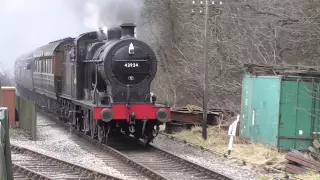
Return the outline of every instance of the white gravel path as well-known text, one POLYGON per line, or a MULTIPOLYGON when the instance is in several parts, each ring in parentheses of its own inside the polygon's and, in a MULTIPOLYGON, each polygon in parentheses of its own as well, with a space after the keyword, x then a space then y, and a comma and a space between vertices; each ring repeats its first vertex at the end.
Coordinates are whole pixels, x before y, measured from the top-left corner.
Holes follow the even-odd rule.
POLYGON ((237 180, 248 180, 265 179, 263 178, 272 179, 283 179, 284 175, 282 174, 269 174, 260 168, 255 167, 251 165, 246 165, 244 166, 237 162, 221 157, 219 157, 209 152, 198 149, 189 145, 185 143, 170 139, 167 136, 159 134, 155 139, 152 145, 168 151, 178 156, 203 166, 209 169, 228 175, 233 178, 237 180))
POLYGON ((130 179, 123 175, 123 174, 111 167, 108 167, 103 161, 86 151, 82 149, 79 145, 75 143, 70 139, 72 135, 67 131, 57 127, 51 126, 54 122, 46 119, 38 114, 37 131, 37 141, 33 141, 28 138, 24 132, 20 129, 10 129, 10 138, 11 144, 20 146, 60 159, 73 163, 77 164, 81 166, 96 170, 100 172, 112 175, 124 179, 130 179))

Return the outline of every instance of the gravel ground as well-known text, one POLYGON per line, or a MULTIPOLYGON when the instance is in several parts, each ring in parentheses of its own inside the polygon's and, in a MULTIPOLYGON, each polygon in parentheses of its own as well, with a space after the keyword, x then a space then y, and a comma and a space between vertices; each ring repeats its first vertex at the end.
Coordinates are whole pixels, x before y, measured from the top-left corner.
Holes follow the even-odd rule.
POLYGON ((160 148, 168 151, 178 156, 186 159, 190 161, 201 165, 207 168, 221 173, 226 174, 233 178, 237 180, 253 180, 265 178, 270 179, 280 179, 284 178, 284 174, 275 174, 267 173, 262 169, 248 164, 244 166, 237 162, 233 161, 230 159, 224 159, 226 158, 216 156, 216 155, 188 145, 188 144, 170 139, 164 135, 159 134, 155 139, 152 144, 160 148))
POLYGON ((77 164, 81 166, 96 170, 100 172, 112 175, 124 179, 130 179, 124 176, 123 174, 116 170, 111 167, 109 167, 101 160, 88 152, 84 150, 77 144, 71 140, 73 135, 69 131, 53 126, 54 122, 46 119, 38 114, 37 141, 30 140, 30 136, 27 135, 27 133, 20 129, 10 129, 10 138, 11 144, 20 146, 60 159, 73 163, 77 164))
MULTIPOLYGON (((72 134, 66 130, 53 126, 54 122, 50 120, 46 120, 43 116, 38 115, 38 120, 37 141, 32 141, 26 133, 20 129, 10 129, 11 143, 45 154, 92 169, 96 170, 103 173, 107 173, 124 179, 130 179, 121 173, 113 168, 108 166, 100 159, 82 148, 72 140, 72 134)), ((284 176, 280 174, 268 174, 260 168, 254 167, 251 165, 241 166, 239 163, 219 157, 209 152, 203 151, 194 147, 190 146, 185 143, 173 140, 163 135, 159 134, 154 141, 153 145, 162 148, 180 157, 182 157, 192 162, 199 164, 215 171, 227 174, 237 180, 241 180, 262 179, 258 177, 263 177, 269 179, 280 179, 284 176)))

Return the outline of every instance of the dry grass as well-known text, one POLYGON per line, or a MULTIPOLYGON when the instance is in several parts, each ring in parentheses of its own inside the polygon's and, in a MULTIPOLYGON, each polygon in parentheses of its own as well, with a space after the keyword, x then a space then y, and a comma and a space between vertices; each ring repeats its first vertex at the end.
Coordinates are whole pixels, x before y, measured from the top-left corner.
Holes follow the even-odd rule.
MULTIPOLYGON (((277 169, 283 169, 285 160, 284 157, 285 153, 280 153, 276 150, 269 148, 264 145, 255 143, 250 143, 247 139, 239 137, 235 137, 234 140, 231 156, 236 158, 241 159, 252 164, 260 165, 264 165, 271 166, 277 169)), ((217 127, 212 127, 208 128, 208 137, 206 142, 202 138, 202 131, 201 127, 195 127, 188 131, 184 131, 174 134, 173 136, 187 141, 192 143, 209 149, 219 153, 227 153, 228 147, 229 138, 226 131, 222 130, 217 127)))
MULTIPOLYGON (((266 167, 271 167, 280 170, 284 170, 286 161, 284 157, 286 153, 281 153, 274 149, 266 146, 262 144, 254 143, 249 142, 249 140, 241 137, 235 137, 232 150, 231 157, 243 160, 249 163, 266 167)), ((227 153, 228 149, 229 136, 227 135, 227 131, 220 129, 217 127, 212 127, 208 128, 208 137, 206 142, 202 138, 202 127, 195 127, 190 130, 185 130, 179 133, 173 134, 173 136, 186 141, 206 148, 214 151, 221 154, 227 153)), ((307 173, 296 176, 297 178, 305 180, 320 180, 320 174, 313 172, 309 172, 307 173)))
POLYGON ((320 174, 315 172, 308 172, 308 173, 295 176, 297 177, 297 178, 305 180, 320 180, 320 174))

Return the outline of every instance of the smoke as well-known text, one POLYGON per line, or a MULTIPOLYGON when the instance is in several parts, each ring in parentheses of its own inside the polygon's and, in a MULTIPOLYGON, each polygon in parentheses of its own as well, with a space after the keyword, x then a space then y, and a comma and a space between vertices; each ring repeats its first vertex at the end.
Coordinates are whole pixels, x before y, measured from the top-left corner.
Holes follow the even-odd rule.
POLYGON ((22 54, 32 50, 51 41, 68 37, 74 37, 84 32, 95 30, 102 28, 105 30, 113 26, 117 26, 124 22, 131 22, 138 23, 141 10, 143 4, 142 0, 53 0, 0 0, 0 52, 1 56, 0 61, 0 68, 5 71, 9 69, 12 74, 15 59, 22 54))
POLYGON ((141 11, 143 4, 142 0, 87 0, 84 5, 84 22, 86 27, 98 29, 99 27, 106 28, 119 25, 123 23, 129 22, 138 23, 141 11))

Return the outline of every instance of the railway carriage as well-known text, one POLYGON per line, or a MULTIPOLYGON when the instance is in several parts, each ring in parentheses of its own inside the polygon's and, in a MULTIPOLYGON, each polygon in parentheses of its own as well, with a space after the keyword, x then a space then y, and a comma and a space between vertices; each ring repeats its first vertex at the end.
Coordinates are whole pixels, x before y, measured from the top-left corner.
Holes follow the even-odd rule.
POLYGON ((160 124, 164 123, 170 120, 170 108, 167 106, 156 104, 156 96, 150 92, 150 85, 156 74, 157 70, 157 59, 154 52, 150 46, 134 37, 135 24, 127 23, 120 26, 122 27, 114 27, 109 29, 106 34, 102 31, 98 31, 84 33, 75 38, 70 37, 55 41, 38 48, 31 52, 18 58, 15 67, 15 77, 17 89, 21 95, 36 102, 37 105, 47 111, 58 114, 61 119, 68 122, 78 130, 87 134, 93 138, 97 138, 101 143, 106 142, 108 137, 109 133, 115 134, 122 133, 135 136, 137 139, 141 139, 147 144, 151 142, 158 133, 160 124), (24 79, 30 77, 28 84, 24 79))
POLYGON ((15 77, 20 77, 16 79, 16 83, 22 88, 29 89, 27 90, 33 91, 33 88, 32 73, 30 70, 31 66, 29 65, 31 64, 33 59, 32 54, 33 53, 26 53, 19 57, 19 61, 16 61, 14 66, 15 68, 14 73, 15 77))

